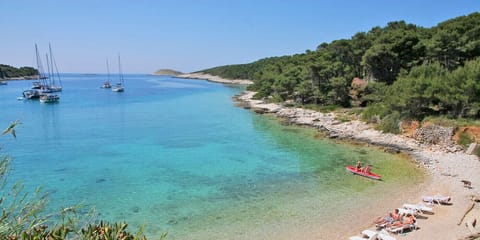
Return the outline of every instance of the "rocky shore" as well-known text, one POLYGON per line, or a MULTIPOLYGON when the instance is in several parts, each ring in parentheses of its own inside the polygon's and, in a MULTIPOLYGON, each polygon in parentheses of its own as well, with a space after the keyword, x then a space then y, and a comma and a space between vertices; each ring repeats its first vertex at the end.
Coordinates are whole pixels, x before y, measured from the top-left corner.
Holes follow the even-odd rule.
MULTIPOLYGON (((480 162, 476 156, 464 153, 463 148, 450 141, 454 130, 438 126, 418 129, 413 138, 402 135, 388 134, 376 130, 370 125, 358 120, 339 121, 335 113, 323 113, 307 109, 286 107, 280 104, 269 103, 253 99, 254 92, 247 91, 234 98, 241 106, 259 113, 272 114, 290 123, 312 127, 326 133, 328 137, 338 139, 355 141, 382 147, 387 151, 394 153, 403 152, 411 156, 413 160, 426 169, 431 180, 422 187, 422 191, 416 196, 407 196, 404 202, 417 203, 423 195, 442 195, 451 196, 454 205, 439 207, 435 214, 426 220, 422 219, 418 223, 422 229, 411 234, 397 237, 401 239, 458 239, 472 233, 462 224, 457 224, 465 211, 471 204, 471 197, 480 195, 480 162), (471 188, 465 188, 461 181, 465 180, 473 182, 471 188)), ((346 233, 345 238, 367 228, 371 227, 372 223, 366 223, 365 226, 357 226, 353 228, 351 233, 346 233)), ((473 211, 468 217, 480 220, 480 215, 473 211)), ((386 213, 392 209, 382 209, 379 213, 386 213)))
POLYGON ((25 80, 34 80, 38 79, 39 76, 37 75, 31 75, 33 76, 28 76, 14 77, 4 78, 0 78, 0 81, 8 81, 25 80))

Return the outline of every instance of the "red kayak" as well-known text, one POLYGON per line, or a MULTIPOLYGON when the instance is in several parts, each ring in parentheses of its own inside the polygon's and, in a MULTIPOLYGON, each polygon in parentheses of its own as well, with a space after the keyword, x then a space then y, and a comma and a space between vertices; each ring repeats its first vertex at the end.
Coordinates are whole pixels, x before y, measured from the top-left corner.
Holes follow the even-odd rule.
POLYGON ((365 173, 360 170, 357 170, 357 168, 352 166, 346 166, 346 170, 354 174, 360 175, 365 177, 377 180, 380 180, 381 178, 381 176, 370 172, 371 173, 365 173))

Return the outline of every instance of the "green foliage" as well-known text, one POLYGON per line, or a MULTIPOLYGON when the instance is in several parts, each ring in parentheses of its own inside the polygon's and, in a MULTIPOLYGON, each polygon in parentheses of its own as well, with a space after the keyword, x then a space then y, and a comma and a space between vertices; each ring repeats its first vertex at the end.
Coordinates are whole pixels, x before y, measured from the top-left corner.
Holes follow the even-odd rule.
POLYGON ((377 129, 387 133, 391 133, 398 134, 400 131, 400 113, 398 112, 392 112, 392 113, 384 117, 377 126, 377 129))
MULTIPOLYGON (((424 122, 429 122, 435 124, 433 125, 437 125, 445 127, 451 127, 456 128, 460 126, 459 121, 459 120, 450 119, 443 116, 441 117, 428 117, 424 119, 424 122)), ((467 125, 474 125, 471 123, 467 125)))
POLYGON ((26 67, 16 68, 8 65, 0 64, 0 79, 5 78, 21 77, 28 76, 38 75, 38 71, 35 69, 31 67, 26 67))
POLYGON ((446 115, 453 118, 478 118, 480 115, 480 83, 480 59, 476 59, 467 62, 462 66, 451 72, 444 68, 439 63, 425 64, 413 68, 408 74, 400 76, 398 80, 388 89, 385 99, 385 102, 390 109, 398 111, 405 115, 418 119, 422 119, 427 116, 433 116, 446 115))
POLYGON ((372 47, 367 50, 363 56, 362 63, 367 72, 367 78, 374 79, 391 84, 394 81, 401 70, 408 70, 413 66, 418 64, 421 60, 421 56, 423 56, 425 47, 423 46, 422 39, 427 36, 422 28, 419 28, 414 25, 401 21, 399 22, 390 22, 381 32, 376 34, 377 36, 374 40, 372 47))
MULTIPOLYGON (((85 239, 110 240, 108 239, 129 240, 146 240, 147 238, 141 234, 142 229, 135 235, 130 233, 126 231, 128 224, 124 223, 117 223, 111 224, 113 223, 105 222, 101 221, 100 223, 96 224, 90 224, 85 228, 81 230, 81 236, 85 239)), ((166 233, 160 238, 163 239, 166 237, 166 233)))
POLYGON ((389 112, 385 104, 378 103, 369 106, 363 110, 362 115, 362 120, 363 120, 370 123, 377 123, 379 122, 381 118, 385 117, 389 112))
POLYGON ((323 105, 325 106, 314 104, 305 104, 307 105, 302 105, 303 108, 308 109, 314 110, 319 112, 326 113, 334 111, 340 108, 339 106, 335 105, 323 105))
POLYGON ((16 138, 16 133, 15 129, 18 124, 21 124, 19 120, 17 120, 13 122, 2 132, 2 135, 11 134, 12 134, 13 137, 16 138))
POLYGON ((320 44, 315 51, 308 50, 304 53, 288 56, 265 58, 249 64, 231 65, 204 70, 204 72, 228 78, 249 78, 255 83, 247 88, 257 92, 256 98, 272 98, 278 101, 293 100, 298 104, 336 105, 349 108, 351 99, 350 90, 351 81, 355 76, 369 80, 369 85, 355 96, 362 106, 382 103, 388 111, 377 106, 366 111, 365 115, 369 120, 374 116, 386 116, 395 110, 405 117, 420 118, 428 116, 448 115, 450 117, 464 117, 475 118, 480 117, 480 104, 477 100, 480 92, 479 81, 480 63, 474 59, 480 56, 480 12, 442 22, 433 28, 424 28, 402 21, 390 22, 384 27, 374 27, 370 31, 357 33, 349 39, 342 39, 320 44))
POLYGON ((468 133, 466 132, 461 132, 459 135, 458 145, 459 144, 463 146, 463 147, 468 148, 468 147, 473 141, 470 137, 468 133))
POLYGON ((480 55, 480 14, 479 12, 468 15, 452 19, 439 24, 435 27, 431 29, 432 37, 426 41, 426 59, 430 62, 439 62, 447 69, 452 70, 462 65, 465 61, 470 60, 480 55))

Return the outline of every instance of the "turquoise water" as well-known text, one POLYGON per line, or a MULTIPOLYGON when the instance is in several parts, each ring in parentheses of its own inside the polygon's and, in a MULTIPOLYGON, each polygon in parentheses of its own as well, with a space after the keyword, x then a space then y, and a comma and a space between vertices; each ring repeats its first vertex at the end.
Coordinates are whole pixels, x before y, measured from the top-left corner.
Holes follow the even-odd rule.
POLYGON ((214 229, 224 229, 226 233, 245 232, 263 225, 281 222, 286 225, 293 225, 284 219, 306 219, 314 222, 320 218, 335 214, 361 193, 387 185, 418 181, 419 172, 407 161, 391 161, 398 158, 370 148, 335 143, 318 137, 315 131, 298 127, 284 126, 275 120, 234 106, 231 97, 244 89, 240 87, 229 86, 208 82, 147 75, 126 75, 126 92, 118 93, 99 88, 105 79, 105 75, 66 74, 63 78, 64 91, 58 104, 42 104, 37 101, 19 101, 15 99, 32 83, 28 81, 16 81, 0 87, 0 126, 5 126, 18 118, 22 123, 17 129, 17 139, 0 137, 0 146, 13 160, 12 180, 21 179, 30 190, 40 185, 50 194, 51 203, 49 207, 55 209, 82 202, 88 207, 95 207, 103 219, 129 222, 134 228, 146 223, 146 233, 151 236, 158 236, 166 230, 173 239, 209 239, 208 232, 214 229), (385 177, 382 183, 347 175, 343 166, 355 163, 357 159, 376 164, 374 169, 385 177), (335 207, 326 207, 335 201, 335 207))

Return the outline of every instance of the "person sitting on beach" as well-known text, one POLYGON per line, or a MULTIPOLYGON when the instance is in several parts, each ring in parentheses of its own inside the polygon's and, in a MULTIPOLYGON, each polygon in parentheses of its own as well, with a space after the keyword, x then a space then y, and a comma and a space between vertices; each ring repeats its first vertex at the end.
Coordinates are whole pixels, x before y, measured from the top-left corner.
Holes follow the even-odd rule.
POLYGON ((360 161, 358 161, 356 165, 356 170, 359 171, 361 170, 362 166, 360 161))
POLYGON ((392 223, 387 223, 387 227, 401 227, 407 225, 411 225, 415 224, 416 220, 414 216, 411 214, 407 214, 404 220, 402 221, 396 221, 392 223))
POLYGON ((367 165, 369 166, 364 167, 362 171, 363 173, 370 174, 371 172, 371 165, 367 165))
POLYGON ((384 217, 380 217, 375 220, 374 223, 377 225, 391 224, 395 222, 400 221, 401 217, 401 214, 399 213, 399 209, 395 208, 393 212, 389 213, 389 215, 384 217))

